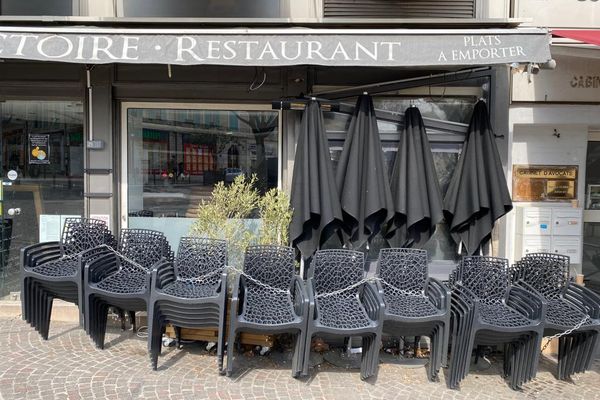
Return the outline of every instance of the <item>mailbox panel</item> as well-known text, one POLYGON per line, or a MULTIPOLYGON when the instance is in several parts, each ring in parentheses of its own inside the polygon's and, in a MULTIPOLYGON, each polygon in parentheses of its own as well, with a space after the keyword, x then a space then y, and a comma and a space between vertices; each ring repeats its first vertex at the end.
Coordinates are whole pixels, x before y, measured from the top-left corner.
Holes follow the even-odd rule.
POLYGON ((552 213, 551 209, 537 208, 524 208, 522 212, 523 213, 522 224, 522 233, 525 235, 551 235, 552 231, 552 213))
POLYGON ((557 254, 561 254, 569 256, 571 264, 581 264, 581 254, 582 248, 581 237, 573 236, 554 236, 552 240, 552 252, 557 254))
POLYGON ((552 231, 554 235, 569 235, 578 236, 582 234, 582 210, 580 209, 564 208, 566 209, 555 208, 553 210, 552 231))

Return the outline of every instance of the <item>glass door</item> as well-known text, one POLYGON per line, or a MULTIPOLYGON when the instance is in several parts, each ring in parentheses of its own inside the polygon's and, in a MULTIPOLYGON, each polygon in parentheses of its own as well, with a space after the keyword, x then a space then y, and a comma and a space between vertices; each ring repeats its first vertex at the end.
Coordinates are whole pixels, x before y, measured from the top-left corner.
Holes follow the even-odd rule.
POLYGON ((263 193, 269 189, 279 186, 280 168, 280 113, 267 106, 136 103, 124 103, 122 107, 123 148, 127 152, 122 166, 124 179, 121 193, 122 227, 155 229, 165 233, 173 249, 177 248, 180 237, 188 235, 202 201, 210 199, 213 187, 219 182, 230 184, 236 177, 257 175, 257 190, 263 193))
POLYGON ((587 286, 599 293, 600 293, 600 132, 591 132, 588 144, 586 166, 586 194, 584 216, 584 226, 582 271, 587 286))
POLYGON ((3 207, 2 252, 4 257, 0 269, 0 297, 5 297, 20 290, 20 269, 19 256, 21 248, 39 242, 59 240, 64 219, 69 216, 84 216, 84 152, 83 103, 78 101, 7 100, 0 103, 1 119, 0 131, 1 135, 3 207))

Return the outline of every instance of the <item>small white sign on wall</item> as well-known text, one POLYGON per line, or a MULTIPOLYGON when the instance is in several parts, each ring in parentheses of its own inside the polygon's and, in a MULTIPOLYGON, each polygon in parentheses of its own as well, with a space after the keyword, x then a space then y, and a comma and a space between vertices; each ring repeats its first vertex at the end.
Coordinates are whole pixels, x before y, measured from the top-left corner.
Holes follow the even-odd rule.
POLYGON ((107 214, 90 214, 90 219, 94 219, 104 221, 109 229, 110 229, 110 216, 107 214))

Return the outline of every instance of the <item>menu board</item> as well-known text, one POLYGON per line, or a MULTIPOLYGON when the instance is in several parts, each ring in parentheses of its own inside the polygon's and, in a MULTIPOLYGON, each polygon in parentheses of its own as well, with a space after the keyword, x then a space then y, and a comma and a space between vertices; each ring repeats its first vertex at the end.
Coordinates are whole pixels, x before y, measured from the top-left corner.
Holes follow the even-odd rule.
POLYGON ((572 165, 513 165, 513 201, 541 202, 550 201, 570 201, 577 198, 577 190, 578 166, 572 165))

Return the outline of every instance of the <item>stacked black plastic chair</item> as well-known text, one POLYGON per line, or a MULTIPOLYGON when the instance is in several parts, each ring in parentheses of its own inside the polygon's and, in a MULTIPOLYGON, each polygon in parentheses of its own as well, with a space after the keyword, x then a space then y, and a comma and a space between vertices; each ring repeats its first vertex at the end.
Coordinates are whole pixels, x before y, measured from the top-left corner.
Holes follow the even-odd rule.
POLYGON ((450 290, 438 280, 428 277, 427 254, 426 250, 397 248, 381 249, 377 268, 378 286, 385 303, 383 332, 397 337, 414 336, 428 336, 430 340, 430 357, 428 369, 428 378, 432 381, 437 378, 440 368, 446 365, 450 326, 450 290))
POLYGON ((83 325, 83 265, 108 246, 98 250, 97 246, 105 245, 114 246, 114 238, 104 222, 99 220, 76 218, 66 218, 60 242, 45 242, 26 247, 21 250, 21 289, 22 317, 38 331, 44 339, 48 338, 49 327, 53 302, 55 297, 79 305, 80 324, 83 325))
POLYGON ((515 278, 517 284, 537 293, 544 298, 547 305, 544 332, 545 336, 555 335, 580 326, 571 333, 559 338, 558 359, 558 379, 568 379, 572 374, 584 372, 590 368, 598 341, 600 326, 600 296, 588 289, 571 282, 569 278, 570 261, 568 256, 549 253, 534 253, 524 257, 515 266, 515 278))
POLYGON ((283 333, 297 333, 292 362, 292 376, 297 377, 302 372, 303 354, 306 332, 306 321, 308 310, 308 303, 306 290, 302 280, 295 272, 294 251, 291 247, 267 246, 251 246, 246 249, 244 260, 244 274, 237 276, 234 286, 231 302, 231 309, 227 348, 227 376, 233 372, 233 359, 234 345, 237 334, 241 332, 254 332, 274 334, 283 333))
POLYGON ((152 275, 152 287, 148 309, 148 343, 153 370, 157 368, 157 363, 161 348, 162 337, 167 323, 174 324, 178 333, 181 327, 192 328, 218 328, 217 352, 219 372, 223 372, 223 353, 226 321, 227 279, 226 265, 227 259, 227 246, 225 241, 200 238, 184 237, 180 241, 177 257, 174 263, 166 260, 154 269, 152 275))
POLYGON ((362 336, 361 378, 366 379, 377 374, 378 369, 380 344, 382 332, 384 304, 375 284, 364 281, 364 255, 360 252, 348 250, 321 250, 316 252, 309 270, 307 285, 310 303, 308 319, 308 325, 305 349, 303 373, 308 374, 310 348, 313 334, 329 334, 347 337, 356 336, 362 336))
POLYGON ((543 321, 545 317, 545 305, 539 296, 518 286, 511 286, 509 266, 506 259, 491 257, 470 256, 463 258, 460 264, 450 277, 452 288, 452 331, 451 335, 452 345, 447 382, 449 387, 456 388, 461 380, 468 374, 472 351, 477 346, 504 346, 504 375, 509 381, 511 388, 518 389, 524 384, 535 377, 538 364, 543 331, 543 321))
POLYGON ((84 271, 85 291, 85 323, 86 332, 91 336, 97 347, 103 348, 107 322, 108 310, 112 307, 129 311, 134 320, 136 311, 146 311, 150 297, 151 277, 153 267, 162 260, 173 260, 173 254, 166 238, 161 232, 143 229, 122 229, 119 237, 118 252, 110 252, 101 256, 86 264, 84 271))

